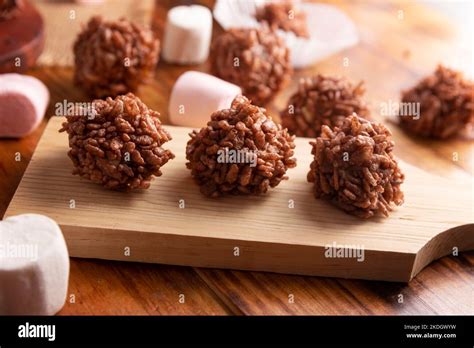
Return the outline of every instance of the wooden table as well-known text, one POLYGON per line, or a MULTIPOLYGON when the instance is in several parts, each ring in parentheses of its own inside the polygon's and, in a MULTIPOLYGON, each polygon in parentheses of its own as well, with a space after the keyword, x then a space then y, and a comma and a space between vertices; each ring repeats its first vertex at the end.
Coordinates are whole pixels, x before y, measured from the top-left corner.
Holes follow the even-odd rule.
MULTIPOLYGON (((108 314, 243 315, 266 314, 363 314, 474 314, 474 276, 473 272, 474 252, 466 252, 456 256, 445 257, 431 264, 408 284, 309 277, 264 273, 78 259, 72 259, 68 301, 60 315, 108 314)), ((362 41, 358 46, 331 57, 308 69, 296 72, 293 82, 268 109, 275 117, 293 91, 298 77, 320 72, 326 74, 345 75, 355 80, 366 80, 368 101, 376 118, 381 121, 380 104, 399 100, 400 90, 414 84, 419 78, 433 71, 439 61, 462 69, 471 68, 472 51, 466 50, 451 24, 442 15, 430 8, 408 2, 351 1, 335 3, 346 11, 357 24, 362 41)), ((408 136, 392 123, 397 155, 408 162, 452 179, 472 178, 474 163, 473 143, 465 140, 452 140, 448 142, 424 140, 408 136)), ((0 217, 4 214, 46 124, 46 119, 35 132, 23 140, 0 140, 0 217), (15 161, 18 153, 22 156, 20 161, 15 161)), ((143 87, 138 94, 147 105, 161 112, 163 122, 168 123, 167 103, 171 87, 178 76, 191 67, 173 66, 160 62, 155 80, 151 85, 143 87)), ((53 115, 55 102, 86 100, 85 96, 72 84, 72 68, 36 68, 27 72, 42 80, 50 89, 51 101, 47 114, 53 115)), ((182 2, 158 0, 154 17, 154 26, 161 38, 166 10, 182 2)), ((208 71, 208 64, 192 68, 193 70, 208 71)), ((211 7, 211 1, 198 1, 211 7)), ((221 30, 215 25, 216 33, 221 30)))

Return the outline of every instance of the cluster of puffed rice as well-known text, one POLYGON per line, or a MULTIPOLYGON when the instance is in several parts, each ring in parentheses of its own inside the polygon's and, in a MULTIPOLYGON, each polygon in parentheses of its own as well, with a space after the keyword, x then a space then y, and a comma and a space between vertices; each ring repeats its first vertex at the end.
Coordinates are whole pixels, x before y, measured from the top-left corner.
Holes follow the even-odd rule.
MULTIPOLYGON (((344 78, 319 75, 300 80, 298 90, 290 97, 287 107, 281 113, 282 125, 276 124, 260 105, 268 104, 287 83, 292 73, 289 50, 276 32, 278 28, 302 36, 308 36, 304 13, 297 12, 297 20, 288 21, 288 12, 294 8, 292 2, 284 1, 277 4, 269 4, 257 9, 256 18, 264 24, 257 29, 230 29, 214 40, 210 62, 214 74, 241 87, 244 95, 235 97, 230 108, 214 111, 206 127, 192 132, 186 148, 187 168, 205 196, 216 197, 226 194, 263 194, 287 178, 286 171, 296 166, 294 136, 317 138, 311 143, 313 159, 306 179, 314 185, 315 197, 331 201, 346 212, 365 218, 380 215, 388 216, 394 205, 402 205, 404 197, 400 187, 405 179, 394 156, 390 131, 383 125, 370 122, 368 109, 363 97, 365 90, 362 82, 355 84, 344 78), (253 158, 253 163, 219 161, 220 152, 239 151, 246 158, 253 158)), ((111 189, 126 190, 148 188, 153 177, 161 175, 160 168, 175 156, 161 146, 172 138, 161 126, 159 113, 150 109, 132 94, 120 95, 133 90, 153 74, 159 55, 159 42, 149 30, 140 28, 125 20, 109 22, 93 16, 74 44, 76 68, 74 81, 95 96, 109 96, 106 100, 94 100, 96 115, 92 120, 79 115, 69 116, 61 130, 68 133, 70 146, 69 155, 74 164, 74 173, 111 189), (130 65, 123 65, 126 59, 130 60, 130 65)), ((440 66, 434 75, 426 78, 413 88, 403 93, 402 102, 422 104, 419 119, 400 117, 400 124, 406 129, 425 136, 445 138, 459 133, 474 123, 472 83, 465 81, 459 73, 440 66)), ((10 5, 17 2, 4 0, 0 5, 10 5)))
POLYGON ((313 147, 312 152, 315 160, 311 163, 308 181, 314 183, 314 191, 315 197, 329 200, 345 211, 364 218, 368 218, 380 214, 388 216, 392 202, 400 206, 403 202, 403 194, 399 186, 404 182, 404 177, 393 155, 394 144, 389 130, 381 124, 372 123, 354 114, 344 119, 341 126, 334 127, 334 129, 324 125, 321 130, 321 136, 311 143, 313 147))
POLYGON ((212 114, 207 126, 190 134, 191 138, 186 147, 187 166, 191 171, 193 177, 200 187, 202 193, 208 196, 217 197, 223 194, 263 194, 271 187, 275 187, 283 180, 287 179, 286 172, 288 168, 296 167, 296 160, 292 157, 294 153, 294 136, 290 136, 287 131, 273 121, 271 117, 267 115, 265 109, 252 105, 246 97, 238 96, 232 103, 230 108, 217 111, 212 114), (218 161, 219 154, 230 150, 240 152, 243 158, 253 158, 253 162, 227 163, 218 161))
POLYGON ((263 106, 274 98, 277 92, 281 90, 288 82, 292 73, 292 67, 290 61, 290 52, 283 40, 276 33, 274 29, 270 29, 266 24, 257 29, 230 29, 214 40, 211 51, 210 61, 213 74, 223 79, 233 83, 241 87, 244 95, 250 99, 253 104, 263 106))
POLYGON ((75 69, 74 79, 76 84, 83 88, 90 96, 99 97, 115 96, 129 92, 135 92, 138 86, 153 76, 159 57, 159 43, 151 30, 139 27, 135 24, 124 19, 113 21, 105 21, 99 15, 91 18, 74 43, 75 69))
POLYGON ((74 165, 73 173, 111 189, 128 190, 148 188, 153 176, 161 176, 160 168, 175 156, 169 151, 162 148, 163 144, 172 139, 169 133, 163 128, 159 119, 159 113, 150 109, 135 96, 130 93, 113 99, 109 97, 105 100, 95 100, 93 104, 95 112, 95 117, 86 117, 78 109, 76 115, 68 116, 60 131, 68 132, 70 149, 68 154, 74 165))
POLYGON ((414 87, 402 93, 402 102, 411 104, 415 103, 419 103, 420 107, 420 115, 399 115, 400 125, 405 129, 412 133, 427 137, 440 138, 442 139, 458 135, 465 131, 470 126, 474 126, 474 84, 470 81, 465 80, 461 73, 447 68, 440 65, 434 73, 421 81, 414 87))
POLYGON ((318 75, 311 77, 303 78, 299 81, 298 90, 290 98, 287 106, 281 113, 282 125, 287 128, 294 135, 308 137, 315 137, 321 135, 321 127, 324 125, 331 127, 340 126, 346 117, 355 113, 359 116, 368 119, 369 115, 369 111, 363 98, 365 90, 362 81, 357 84, 354 84, 346 78, 318 75))
POLYGON ((267 22, 270 27, 280 29, 288 32, 292 32, 297 36, 308 38, 309 34, 306 19, 306 13, 298 9, 292 1, 286 0, 275 2, 268 2, 263 5, 265 6, 258 7, 256 11, 256 19, 260 22, 267 22))

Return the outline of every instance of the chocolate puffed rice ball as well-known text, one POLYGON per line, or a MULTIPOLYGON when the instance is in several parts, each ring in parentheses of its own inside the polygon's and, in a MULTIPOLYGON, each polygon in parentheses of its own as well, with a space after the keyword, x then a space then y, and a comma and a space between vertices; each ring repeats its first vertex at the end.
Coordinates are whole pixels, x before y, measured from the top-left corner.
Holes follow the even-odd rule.
POLYGON ((160 168, 170 160, 174 158, 174 154, 162 148, 163 144, 171 140, 170 134, 163 128, 159 119, 160 114, 156 111, 150 109, 133 94, 117 96, 114 100, 109 97, 105 100, 97 100, 93 101, 92 116, 89 110, 75 109, 75 115, 67 116, 67 121, 63 123, 60 132, 68 132, 70 150, 68 154, 74 165, 73 174, 77 175, 110 189, 130 191, 136 189, 147 189, 154 176, 162 176, 160 168))
POLYGON ((306 13, 296 7, 294 2, 290 0, 282 0, 274 2, 268 2, 256 9, 256 19, 260 22, 267 22, 270 27, 283 30, 283 31, 292 32, 297 36, 307 38, 310 36, 308 31, 306 13))
POLYGON ((286 107, 280 114, 283 127, 287 127, 291 134, 304 137, 315 137, 321 135, 321 127, 324 125, 331 127, 340 126, 346 117, 355 113, 364 118, 368 119, 369 115, 369 111, 363 98, 365 89, 362 81, 357 84, 354 84, 346 78, 318 75, 312 77, 302 78, 299 82, 297 91, 290 98, 286 107))
POLYGON ((413 88, 402 93, 402 103, 409 106, 415 106, 419 103, 419 115, 406 115, 401 112, 399 113, 400 124, 405 130, 421 136, 443 139, 454 136, 459 135, 474 124, 474 86, 473 82, 465 80, 461 73, 439 65, 433 75, 427 77, 420 82, 413 88))
POLYGON ((400 185, 404 182, 404 177, 392 152, 395 143, 391 140, 391 133, 384 125, 372 123, 355 115, 346 118, 340 127, 331 128, 323 124, 321 135, 312 143, 314 159, 310 166, 310 170, 307 177, 308 181, 314 183, 314 191, 315 197, 330 201, 343 210, 351 214, 364 218, 369 218, 380 214, 388 216, 393 204, 402 205, 404 198, 400 185))
POLYGON ((85 92, 94 97, 101 98, 109 96, 113 97, 118 95, 136 91, 141 83, 145 83, 153 77, 159 57, 159 42, 151 30, 140 27, 122 18, 116 21, 105 21, 99 15, 91 18, 74 43, 75 69, 74 79, 77 86, 82 87, 85 92))
POLYGON ((287 131, 273 121, 271 117, 266 114, 266 110, 251 104, 245 96, 237 96, 232 103, 231 108, 217 111, 212 114, 207 126, 190 134, 191 138, 188 142, 186 149, 187 166, 203 194, 212 197, 218 197, 225 194, 264 194, 271 187, 275 187, 283 180, 287 179, 286 172, 288 168, 296 167, 296 159, 292 157, 294 153, 294 137, 289 135, 287 131))
POLYGON ((271 29, 266 24, 258 28, 244 29, 233 28, 220 35, 213 43, 210 57, 212 73, 217 76, 241 87, 244 95, 250 99, 253 104, 262 106, 271 101, 275 96, 288 82, 292 74, 292 67, 290 61, 290 52, 283 40, 277 35, 275 30, 271 29))

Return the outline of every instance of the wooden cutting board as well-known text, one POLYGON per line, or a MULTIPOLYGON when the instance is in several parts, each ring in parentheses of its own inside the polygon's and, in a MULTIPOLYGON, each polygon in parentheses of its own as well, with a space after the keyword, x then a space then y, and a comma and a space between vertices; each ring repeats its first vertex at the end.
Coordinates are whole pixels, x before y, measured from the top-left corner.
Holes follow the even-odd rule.
POLYGON ((246 197, 235 196, 213 199, 202 196, 185 166, 185 147, 190 129, 167 126, 174 139, 167 146, 177 157, 162 168, 163 176, 154 180, 150 190, 128 193, 110 191, 71 174, 72 164, 66 154, 68 149, 67 135, 57 132, 63 119, 52 117, 5 215, 9 216, 25 213, 40 213, 55 219, 60 225, 66 238, 70 255, 76 257, 134 261, 207 267, 265 271, 297 274, 407 282, 431 261, 453 252, 474 249, 474 229, 472 181, 450 181, 430 174, 405 163, 400 163, 407 177, 404 184, 405 204, 397 209, 387 218, 364 220, 348 215, 326 202, 314 199, 311 184, 307 183, 306 176, 311 160, 309 139, 302 138, 296 139, 298 166, 288 172, 290 179, 263 196, 246 197), (342 250, 346 252, 345 257, 339 257, 342 250))

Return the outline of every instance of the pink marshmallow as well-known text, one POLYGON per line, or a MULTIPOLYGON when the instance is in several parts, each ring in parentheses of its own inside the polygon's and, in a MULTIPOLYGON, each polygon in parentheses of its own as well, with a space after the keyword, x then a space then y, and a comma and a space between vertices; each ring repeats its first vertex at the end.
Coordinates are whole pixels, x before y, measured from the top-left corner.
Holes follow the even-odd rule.
POLYGON ((211 75, 195 71, 188 71, 181 75, 176 82, 171 93, 169 109, 170 120, 172 124, 182 126, 196 127, 196 128, 205 126, 210 119, 211 115, 214 111, 230 107, 232 101, 237 95, 241 94, 241 88, 233 84, 211 75))
POLYGON ((25 136, 32 132, 39 124, 43 117, 49 102, 49 92, 46 86, 39 80, 34 77, 12 73, 10 74, 0 74, 0 137, 16 138, 25 136))

